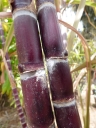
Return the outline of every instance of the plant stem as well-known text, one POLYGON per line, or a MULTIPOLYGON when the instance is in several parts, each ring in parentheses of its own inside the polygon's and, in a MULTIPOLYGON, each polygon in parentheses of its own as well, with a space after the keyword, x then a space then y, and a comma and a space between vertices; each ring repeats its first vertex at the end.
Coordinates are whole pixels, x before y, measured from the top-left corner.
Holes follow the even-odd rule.
MULTIPOLYGON (((28 127, 35 128, 49 128, 53 127, 53 124, 54 120, 50 101, 49 94, 44 67, 42 53, 40 44, 39 35, 37 24, 37 21, 35 13, 29 9, 23 9, 27 7, 24 6, 26 5, 20 5, 20 3, 18 8, 16 5, 18 0, 17 1, 15 0, 15 3, 12 4, 13 11, 14 27, 16 39, 17 51, 19 63, 19 68, 21 80, 22 88, 24 99, 25 109, 28 123, 28 127), (15 5, 15 9, 14 7, 15 5), (19 11, 18 9, 19 7, 19 11)), ((28 0, 25 2, 27 3, 28 1, 28 0)))
MULTIPOLYGON (((6 53, 5 57, 4 54, 2 50, 1 51, 2 57, 7 71, 9 78, 12 90, 13 94, 13 95, 15 102, 19 117, 22 127, 23 128, 27 128, 27 124, 26 123, 24 114, 20 101, 18 94, 16 82, 14 78, 13 71, 12 73, 11 63, 8 53, 6 53)), ((3 47, 4 49, 5 42, 4 31, 3 31, 1 23, 0 24, 0 34, 2 42, 3 47)))
POLYGON ((81 128, 81 124, 77 109, 76 103, 74 97, 73 91, 72 82, 71 76, 68 63, 66 59, 64 61, 64 51, 63 44, 62 40, 59 26, 57 18, 56 11, 54 4, 53 5, 54 1, 52 0, 44 0, 46 1, 40 0, 36 0, 37 4, 38 15, 37 15, 40 28, 41 37, 42 41, 42 45, 44 50, 44 52, 46 59, 48 71, 50 85, 52 96, 53 104, 55 112, 56 119, 58 127, 59 128, 73 128, 71 127, 77 128, 81 128))

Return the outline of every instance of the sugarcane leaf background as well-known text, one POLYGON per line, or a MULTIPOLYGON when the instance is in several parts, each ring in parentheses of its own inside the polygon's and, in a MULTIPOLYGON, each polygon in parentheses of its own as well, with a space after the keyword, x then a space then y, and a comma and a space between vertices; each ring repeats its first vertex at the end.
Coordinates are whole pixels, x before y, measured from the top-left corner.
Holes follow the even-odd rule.
MULTIPOLYGON (((91 1, 92 0, 86 0, 86 5, 92 7, 96 7, 96 3, 95 0, 91 1)), ((72 4, 79 4, 81 0, 72 0, 71 3, 72 4)), ((69 1, 71 0, 66 0, 67 3, 71 2, 69 1)))
MULTIPOLYGON (((85 58, 86 58, 86 65, 88 66, 86 68, 87 68, 87 75, 88 75, 87 77, 88 77, 88 91, 87 91, 87 97, 88 97, 87 102, 86 102, 86 109, 88 110, 86 111, 86 115, 84 120, 84 126, 85 128, 89 128, 89 105, 90 105, 90 93, 91 92, 90 89, 91 89, 91 62, 90 62, 90 51, 88 46, 84 38, 78 33, 78 35, 81 39, 82 40, 82 46, 83 46, 85 53, 85 58)), ((59 21, 61 23, 66 25, 66 23, 63 22, 63 21, 59 21)), ((76 32, 75 29, 72 28, 72 30, 74 30, 76 32)), ((69 27, 67 23, 67 27, 69 27)), ((70 26, 71 27, 71 26, 70 26)))
MULTIPOLYGON (((79 23, 84 10, 86 0, 81 0, 76 13, 75 19, 73 25, 73 27, 77 29, 79 23)), ((70 55, 70 50, 72 49, 74 37, 75 37, 75 33, 71 31, 69 35, 68 42, 68 49, 70 55), (71 42, 71 43, 70 44, 70 42, 71 42)))
MULTIPOLYGON (((13 23, 12 18, 1 18, 1 20, 5 34, 6 42, 7 42, 4 48, 4 53, 8 52, 10 56, 12 67, 13 72, 15 79, 17 83, 17 87, 19 91, 20 99, 23 105, 23 103, 22 94, 20 80, 18 68, 18 62, 16 50, 16 42, 13 31, 13 23)), ((72 71, 73 82, 75 82, 75 78, 77 78, 80 72, 80 70, 87 67, 86 64, 85 53, 80 40, 77 35, 74 39, 73 42, 73 48, 71 52, 70 51, 70 56, 68 58, 70 66, 70 67, 72 71)), ((6 70, 2 70, 0 67, 0 73, 1 71, 0 78, 4 71, 4 83, 0 85, 3 88, 0 88, 0 93, 1 91, 2 95, 7 95, 8 97, 9 106, 14 104, 14 102, 10 86, 10 83, 8 79, 8 74, 7 76, 6 70)), ((96 40, 93 38, 88 38, 90 39, 86 39, 88 46, 90 49, 90 56, 88 57, 92 58, 91 57, 96 51, 96 40)), ((9 4, 7 0, 0 0, 0 12, 6 12, 10 10, 10 8, 9 4)), ((88 0, 86 0, 85 6, 86 5, 88 5, 90 9, 91 6, 94 11, 94 15, 93 20, 96 16, 96 4, 95 0, 94 1, 88 0)), ((92 69, 95 70, 96 58, 95 56, 94 59, 90 61, 91 60, 87 60, 91 65, 90 71, 92 67, 92 69)), ((70 2, 70 4, 75 5, 80 3, 80 0, 72 0, 72 2, 71 2, 67 0, 66 3, 70 2)), ((82 81, 82 80, 84 77, 84 75, 80 81, 79 81, 77 86, 81 85, 82 81)), ((0 65, 3 61, 3 60, 1 56, 0 57, 0 65)), ((2 43, 0 39, 0 50, 2 47, 2 43)), ((89 14, 91 13, 90 10, 86 12, 89 14)), ((96 25, 93 21, 92 23, 95 25, 96 25)), ((87 128, 90 126, 84 126, 87 128)), ((59 10, 58 6, 57 9, 59 10)), ((71 42, 68 43, 71 44, 71 42)), ((1 64, 0 66, 1 68, 1 64)), ((88 78, 90 79, 92 78, 88 78)), ((90 80, 89 81, 90 84, 90 80)), ((81 91, 80 89, 79 91, 81 91)), ((88 105, 87 107, 89 107, 88 105)), ((58 1, 57 2, 58 4, 58 1)), ((93 34, 94 36, 94 33, 93 34)), ((86 77, 86 74, 85 75, 86 77)), ((90 91, 90 88, 89 89, 90 91)))
POLYGON ((8 48, 10 44, 13 37, 13 33, 14 31, 13 26, 13 22, 10 27, 9 31, 6 38, 6 42, 4 48, 4 52, 5 54, 8 50, 8 48))

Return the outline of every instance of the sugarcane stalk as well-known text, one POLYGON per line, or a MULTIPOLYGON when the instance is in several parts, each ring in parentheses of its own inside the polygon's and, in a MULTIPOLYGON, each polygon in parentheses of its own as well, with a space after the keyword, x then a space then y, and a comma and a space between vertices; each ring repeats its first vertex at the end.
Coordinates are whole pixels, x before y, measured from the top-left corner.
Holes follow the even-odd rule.
POLYGON ((83 127, 81 125, 80 118, 78 112, 76 103, 73 91, 73 87, 72 80, 70 72, 70 70, 67 59, 64 58, 63 43, 61 37, 60 29, 59 26, 57 18, 56 10, 54 4, 53 5, 54 1, 52 0, 36 0, 37 10, 37 15, 40 29, 42 44, 44 52, 46 59, 48 71, 50 85, 52 96, 52 98, 55 114, 58 128, 79 128, 83 127))
MULTIPOLYGON (((27 115, 28 127, 31 128, 50 128, 54 127, 54 120, 50 102, 49 94, 44 67, 43 61, 41 48, 40 44, 38 28, 37 23, 37 19, 35 14, 32 10, 32 7, 30 11, 29 7, 29 1, 27 0, 22 0, 22 4, 21 4, 19 0, 14 0, 14 2, 10 5, 12 5, 13 17, 14 22, 14 26, 16 41, 17 52, 19 63, 18 67, 19 67, 21 81, 23 94, 25 107, 26 117, 27 115), (23 3, 23 2, 26 3, 26 7, 23 3), (17 2, 18 4, 20 6, 17 6, 17 2)), ((31 2, 31 0, 30 0, 30 4, 31 2)))
POLYGON ((90 50, 86 41, 83 36, 79 33, 78 33, 76 29, 73 28, 75 27, 73 27, 67 23, 63 21, 59 20, 59 22, 65 26, 66 26, 70 29, 72 29, 76 34, 77 32, 78 37, 83 41, 81 42, 84 49, 86 61, 87 72, 88 76, 88 88, 87 95, 88 99, 87 97, 86 110, 86 115, 84 121, 85 119, 85 125, 84 123, 85 127, 84 125, 85 128, 89 128, 90 118, 90 113, 89 109, 90 101, 90 94, 91 80, 90 82, 91 77, 91 73, 90 70, 91 72, 91 67, 90 54, 90 50))
MULTIPOLYGON (((23 128, 27 128, 27 126, 24 114, 20 101, 18 94, 16 82, 14 78, 14 76, 12 70, 11 63, 8 53, 6 53, 5 57, 4 54, 3 50, 1 50, 2 57, 7 71, 9 78, 11 86, 11 87, 13 94, 13 95, 15 102, 19 117, 22 127, 23 128)), ((0 24, 0 34, 3 48, 4 48, 5 42, 4 32, 2 26, 1 22, 0 24)))

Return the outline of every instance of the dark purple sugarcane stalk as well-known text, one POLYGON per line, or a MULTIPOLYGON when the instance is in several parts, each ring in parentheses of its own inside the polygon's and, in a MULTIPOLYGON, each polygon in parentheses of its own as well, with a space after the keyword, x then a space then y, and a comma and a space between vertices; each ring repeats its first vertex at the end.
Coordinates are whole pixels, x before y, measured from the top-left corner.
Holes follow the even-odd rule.
POLYGON ((17 52, 19 63, 19 68, 21 80, 23 95, 24 99, 25 109, 26 114, 29 128, 51 128, 55 126, 53 126, 54 120, 53 115, 51 107, 50 99, 49 95, 49 91, 47 85, 46 77, 44 67, 43 61, 41 48, 40 43, 38 30, 37 23, 37 19, 35 13, 29 9, 28 8, 28 7, 31 2, 31 0, 22 0, 22 2, 18 0, 14 0, 14 2, 10 5, 12 5, 13 15, 14 25, 16 40, 17 52), (27 10, 26 8, 27 6, 27 10))
POLYGON ((72 80, 68 63, 67 59, 64 59, 64 53, 63 42, 62 42, 60 30, 57 17, 56 10, 54 4, 53 5, 54 1, 52 0, 36 0, 37 7, 38 19, 40 30, 42 43, 46 59, 48 70, 50 86, 52 94, 52 97, 55 114, 58 128, 81 128, 81 124, 77 108, 76 102, 74 97, 72 80))
MULTIPOLYGON (((24 114, 20 101, 18 94, 17 87, 14 77, 12 70, 11 63, 8 53, 6 53, 5 58, 3 55, 3 59, 5 63, 5 66, 7 70, 10 82, 13 94, 13 95, 15 102, 19 117, 22 127, 23 128, 27 128, 26 122, 24 114)), ((4 48, 5 42, 5 38, 3 29, 1 23, 0 24, 0 34, 3 48, 4 48)))

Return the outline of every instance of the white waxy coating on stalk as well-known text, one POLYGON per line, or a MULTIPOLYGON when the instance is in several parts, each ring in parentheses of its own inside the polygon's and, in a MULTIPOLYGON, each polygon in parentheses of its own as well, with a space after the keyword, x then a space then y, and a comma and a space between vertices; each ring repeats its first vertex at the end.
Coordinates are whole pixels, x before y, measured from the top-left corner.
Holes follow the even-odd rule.
POLYGON ((44 79, 45 74, 45 71, 44 70, 40 70, 36 72, 36 76, 39 76, 37 78, 37 82, 41 77, 42 79, 42 75, 44 79))
MULTIPOLYGON (((20 3, 16 2, 16 5, 21 5, 19 4, 23 5, 26 5, 28 3, 26 2, 20 1, 18 2, 20 3)), ((14 1, 15 0, 13 0, 13 1, 14 1)))
POLYGON ((36 76, 40 76, 45 75, 45 70, 43 69, 39 70, 36 71, 36 76))
POLYGON ((76 103, 75 99, 73 100, 68 102, 58 103, 53 103, 53 106, 57 108, 67 107, 74 106, 76 103))
POLYGON ((40 10, 47 7, 51 7, 55 9, 56 9, 55 5, 50 2, 46 2, 42 4, 41 4, 38 9, 38 14, 40 10))
POLYGON ((36 72, 34 71, 35 72, 30 71, 32 72, 28 72, 21 74, 20 75, 21 80, 26 80, 34 76, 36 72))
POLYGON ((48 68, 51 74, 54 70, 53 66, 54 68, 58 62, 59 64, 60 62, 68 64, 67 63, 69 62, 67 60, 56 58, 57 59, 51 58, 52 59, 48 59, 47 62, 48 68))
POLYGON ((39 76, 38 77, 46 75, 45 74, 45 72, 42 68, 41 70, 33 71, 30 72, 26 72, 20 75, 21 80, 26 80, 31 78, 35 76, 39 76))
MULTIPOLYGON (((21 80, 23 81, 27 81, 29 79, 36 77, 36 81, 35 86, 38 86, 38 82, 41 81, 42 83, 41 87, 42 85, 42 89, 43 89, 47 88, 47 84, 46 79, 45 70, 43 69, 40 70, 39 70, 32 72, 34 71, 24 73, 20 75, 21 80)), ((27 86, 27 85, 26 84, 26 86, 27 86)), ((42 91, 42 93, 43 93, 43 92, 42 91)))
POLYGON ((27 16, 25 15, 32 17, 32 18, 37 19, 35 14, 26 10, 18 10, 20 11, 16 11, 13 15, 13 20, 19 16, 27 16))

